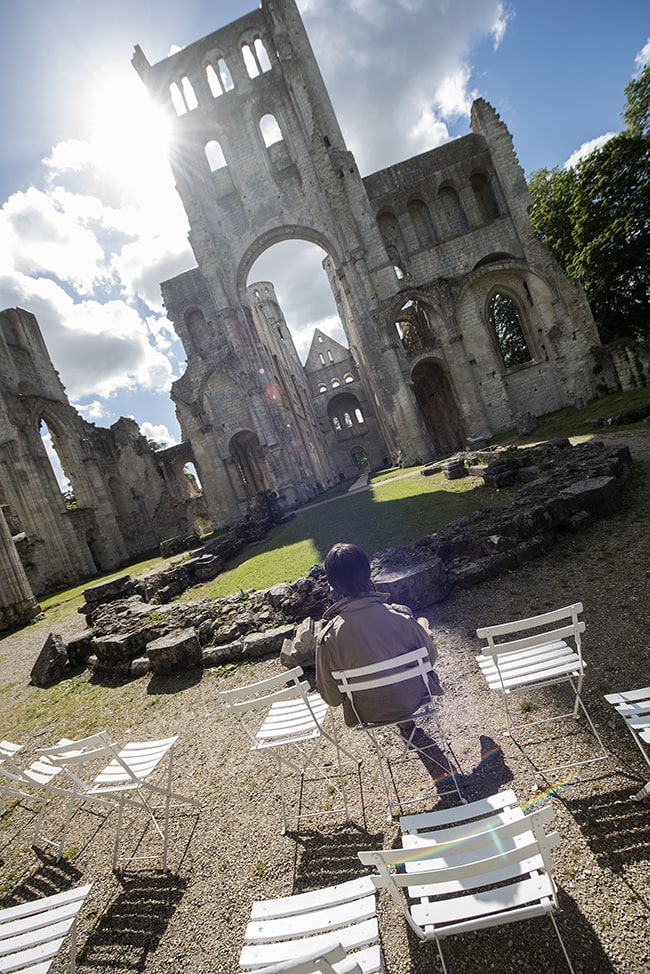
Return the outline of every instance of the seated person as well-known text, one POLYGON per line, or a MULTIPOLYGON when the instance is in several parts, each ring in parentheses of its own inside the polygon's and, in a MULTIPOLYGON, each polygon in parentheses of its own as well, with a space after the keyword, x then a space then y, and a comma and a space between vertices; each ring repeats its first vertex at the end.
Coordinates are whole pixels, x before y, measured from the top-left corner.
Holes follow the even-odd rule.
MULTIPOLYGON (((333 706, 343 705, 345 723, 350 727, 360 722, 351 704, 332 676, 332 672, 382 661, 425 646, 432 664, 437 659, 437 652, 424 620, 417 621, 408 607, 387 604, 387 595, 374 591, 369 560, 365 552, 354 544, 338 543, 326 555, 325 570, 330 585, 339 600, 326 611, 323 618, 326 623, 319 638, 316 653, 316 675, 318 691, 327 703, 333 706)), ((394 686, 362 691, 355 698, 355 705, 362 722, 397 722, 407 732, 414 726, 409 719, 418 708, 425 694, 420 676, 394 686)), ((431 692, 435 695, 443 693, 435 675, 431 674, 431 692)))

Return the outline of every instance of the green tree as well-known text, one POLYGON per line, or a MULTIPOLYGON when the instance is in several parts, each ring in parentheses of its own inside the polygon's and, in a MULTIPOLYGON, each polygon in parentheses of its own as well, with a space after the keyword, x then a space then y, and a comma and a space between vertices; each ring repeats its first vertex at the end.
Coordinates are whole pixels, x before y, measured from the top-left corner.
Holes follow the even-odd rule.
POLYGON ((569 275, 579 279, 590 302, 603 343, 624 337, 647 338, 650 333, 650 67, 646 67, 639 78, 632 81, 625 89, 627 100, 623 116, 628 128, 570 169, 536 170, 529 179, 529 186, 534 202, 531 212, 531 222, 536 232, 569 275))

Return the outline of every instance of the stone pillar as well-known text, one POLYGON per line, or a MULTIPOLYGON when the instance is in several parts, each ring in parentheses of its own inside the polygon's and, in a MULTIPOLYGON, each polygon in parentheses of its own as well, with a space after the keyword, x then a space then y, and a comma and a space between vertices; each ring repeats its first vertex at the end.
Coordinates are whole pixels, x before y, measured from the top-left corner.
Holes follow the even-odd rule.
POLYGON ((0 631, 18 628, 26 625, 41 613, 41 609, 34 596, 10 533, 3 513, 0 508, 0 631))

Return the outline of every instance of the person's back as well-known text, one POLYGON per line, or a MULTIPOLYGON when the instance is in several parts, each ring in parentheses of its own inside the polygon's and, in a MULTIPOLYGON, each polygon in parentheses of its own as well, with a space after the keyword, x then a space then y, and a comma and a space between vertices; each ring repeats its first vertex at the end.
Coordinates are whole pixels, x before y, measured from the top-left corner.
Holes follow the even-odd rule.
POLYGON ((391 687, 363 691, 355 696, 356 713, 332 676, 332 671, 351 668, 389 659, 420 647, 426 647, 432 664, 437 654, 431 636, 418 622, 407 607, 387 604, 384 596, 372 590, 369 561, 365 553, 355 545, 339 544, 333 547, 326 558, 325 569, 332 589, 343 597, 323 615, 326 623, 319 640, 316 655, 317 686, 321 695, 332 707, 343 704, 345 721, 350 727, 358 722, 357 713, 362 722, 390 721, 395 722, 407 721, 422 701, 424 692, 420 676, 391 687))

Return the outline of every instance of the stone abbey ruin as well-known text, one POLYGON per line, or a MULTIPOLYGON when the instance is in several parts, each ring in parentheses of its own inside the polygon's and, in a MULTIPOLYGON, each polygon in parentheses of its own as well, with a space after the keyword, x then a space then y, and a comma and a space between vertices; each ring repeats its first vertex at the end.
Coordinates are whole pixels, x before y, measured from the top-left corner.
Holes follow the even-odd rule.
POLYGON ((33 315, 17 307, 0 313, 0 631, 28 622, 39 609, 35 597, 126 564, 172 537, 196 536, 243 521, 260 495, 272 495, 279 511, 293 508, 360 470, 430 461, 484 441, 530 417, 584 402, 606 392, 648 384, 647 364, 626 347, 603 350, 581 286, 568 278, 533 233, 527 214, 531 201, 506 125, 484 99, 473 103, 469 135, 362 178, 347 148, 294 0, 262 0, 260 8, 152 66, 138 46, 132 63, 153 99, 175 119, 170 163, 188 219, 197 267, 161 285, 167 313, 186 350, 186 372, 171 388, 183 442, 166 450, 152 451, 134 421, 122 418, 108 430, 84 421, 69 403, 33 315), (271 282, 247 283, 252 265, 266 248, 289 238, 318 244, 349 347, 316 330, 306 364, 301 363, 271 282), (41 440, 41 423, 46 423, 77 503, 67 508, 41 440), (201 488, 183 471, 190 462, 198 472, 201 488))

